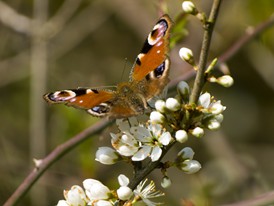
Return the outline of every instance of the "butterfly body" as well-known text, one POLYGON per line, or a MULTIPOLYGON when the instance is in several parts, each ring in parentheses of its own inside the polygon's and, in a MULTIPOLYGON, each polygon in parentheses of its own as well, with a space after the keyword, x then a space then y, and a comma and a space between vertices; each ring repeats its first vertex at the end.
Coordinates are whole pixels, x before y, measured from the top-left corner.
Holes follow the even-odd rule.
POLYGON ((169 81, 168 77, 169 69, 169 60, 167 56, 169 35, 171 24, 170 18, 165 14, 156 24, 146 40, 141 52, 137 57, 132 69, 129 82, 124 82, 120 83, 112 90, 108 89, 82 88, 52 92, 44 95, 44 99, 50 103, 61 103, 85 110, 92 115, 99 117, 120 118, 124 118, 141 114, 143 114, 148 107, 147 101, 161 93, 162 91, 169 81))

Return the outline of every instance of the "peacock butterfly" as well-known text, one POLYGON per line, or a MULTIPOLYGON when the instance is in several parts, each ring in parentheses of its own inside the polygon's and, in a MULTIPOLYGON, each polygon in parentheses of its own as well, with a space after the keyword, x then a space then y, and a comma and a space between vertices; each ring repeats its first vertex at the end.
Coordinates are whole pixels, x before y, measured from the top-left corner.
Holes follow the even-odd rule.
POLYGON ((62 103, 66 105, 85 110, 90 114, 98 117, 121 118, 125 118, 136 115, 143 114, 148 107, 148 101, 154 97, 160 94, 169 81, 168 77, 170 61, 167 55, 169 48, 169 39, 170 29, 172 25, 172 22, 168 15, 163 15, 158 21, 148 36, 140 53, 137 57, 131 71, 129 82, 123 82, 118 84, 113 90, 101 88, 80 88, 69 90, 64 90, 48 93, 43 96, 46 101, 50 103, 62 103))

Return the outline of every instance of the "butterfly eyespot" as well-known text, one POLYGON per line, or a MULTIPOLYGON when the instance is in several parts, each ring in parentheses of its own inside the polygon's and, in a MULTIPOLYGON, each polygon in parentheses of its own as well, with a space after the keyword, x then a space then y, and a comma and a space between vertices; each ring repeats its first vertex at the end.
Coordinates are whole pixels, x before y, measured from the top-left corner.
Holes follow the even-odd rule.
POLYGON ((164 62, 156 68, 153 72, 154 72, 154 76, 157 78, 161 77, 163 74, 165 70, 165 62, 164 62))
POLYGON ((76 96, 76 93, 70 90, 62 90, 64 91, 59 91, 52 93, 48 94, 47 97, 50 100, 54 102, 63 101, 65 101, 72 98, 76 96))
POLYGON ((86 111, 89 113, 96 116, 103 116, 107 114, 110 110, 110 109, 109 105, 105 103, 102 103, 86 111))

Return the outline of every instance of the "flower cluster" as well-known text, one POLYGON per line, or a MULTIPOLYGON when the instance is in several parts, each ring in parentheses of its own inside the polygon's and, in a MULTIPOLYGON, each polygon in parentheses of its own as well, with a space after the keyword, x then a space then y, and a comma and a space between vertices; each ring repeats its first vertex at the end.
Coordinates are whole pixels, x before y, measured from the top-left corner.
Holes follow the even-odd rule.
POLYGON ((72 186, 70 190, 65 190, 64 193, 65 200, 59 200, 57 206, 84 206, 88 205, 99 206, 112 206, 120 201, 125 202, 129 205, 133 203, 141 200, 148 205, 156 205, 158 204, 150 200, 151 199, 157 197, 163 196, 164 194, 160 192, 155 189, 155 185, 152 181, 150 184, 146 185, 147 180, 145 180, 138 185, 133 192, 128 186, 130 180, 124 175, 119 175, 118 180, 120 187, 116 190, 111 190, 106 186, 99 181, 94 179, 87 179, 83 181, 83 185, 84 189, 80 186, 76 185, 72 186))
POLYGON ((175 138, 177 141, 182 143, 186 141, 188 137, 188 134, 192 134, 193 136, 200 137, 204 136, 204 129, 217 130, 223 120, 223 116, 222 112, 227 108, 222 105, 220 100, 216 100, 207 92, 200 95, 197 105, 189 104, 189 97, 190 91, 189 87, 187 83, 182 81, 178 85, 177 89, 179 94, 174 98, 169 98, 165 101, 161 100, 156 101, 155 105, 156 111, 153 111, 150 115, 150 122, 165 124, 171 127, 175 132, 175 138))
POLYGON ((132 121, 136 121, 135 117, 128 120, 117 120, 117 124, 121 131, 117 134, 111 133, 111 139, 112 145, 115 149, 107 147, 102 147, 97 150, 96 155, 96 160, 104 164, 113 164, 122 158, 119 157, 130 157, 132 161, 141 161, 149 157, 150 157, 152 161, 157 161, 161 156, 162 152, 162 148, 172 143, 174 139, 172 137, 170 133, 159 124, 155 124, 149 123, 146 125, 140 124, 137 126, 131 126, 132 121))

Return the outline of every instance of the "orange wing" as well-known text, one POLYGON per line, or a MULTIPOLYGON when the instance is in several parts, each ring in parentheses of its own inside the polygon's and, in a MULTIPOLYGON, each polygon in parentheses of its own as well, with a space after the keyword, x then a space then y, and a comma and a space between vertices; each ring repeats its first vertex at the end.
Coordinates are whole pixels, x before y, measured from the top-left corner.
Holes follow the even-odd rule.
POLYGON ((142 49, 140 53, 137 57, 131 73, 131 80, 140 81, 147 75, 152 71, 159 67, 166 59, 167 58, 167 54, 169 50, 169 38, 170 30, 172 23, 171 19, 168 15, 164 15, 156 24, 153 29, 148 36, 142 49))
POLYGON ((91 114, 95 116, 106 116, 108 113, 110 109, 110 104, 109 104, 113 98, 115 94, 115 92, 110 90, 101 90, 93 89, 77 88, 79 89, 67 90, 57 91, 55 92, 46 94, 43 96, 46 101, 50 103, 62 103, 68 106, 70 106, 86 110, 91 114))

